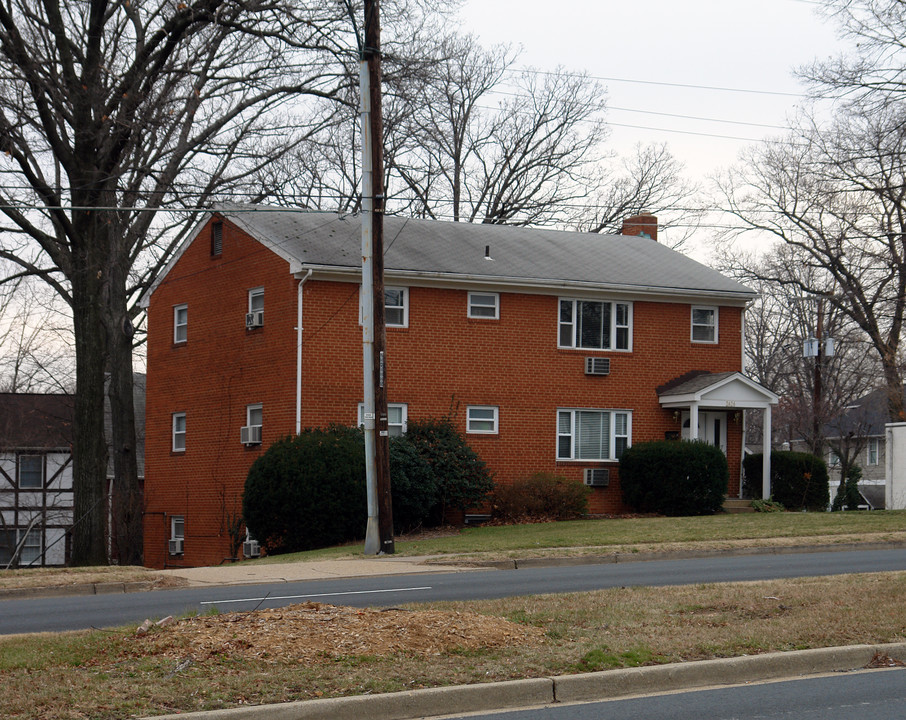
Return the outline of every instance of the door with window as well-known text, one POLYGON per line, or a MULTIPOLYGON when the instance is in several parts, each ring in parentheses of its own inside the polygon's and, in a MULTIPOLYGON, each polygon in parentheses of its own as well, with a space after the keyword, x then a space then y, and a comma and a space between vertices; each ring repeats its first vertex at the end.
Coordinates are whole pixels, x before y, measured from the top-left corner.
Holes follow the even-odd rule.
MULTIPOLYGON (((727 449, 726 434, 726 428, 727 416, 726 412, 698 411, 698 438, 718 447, 726 454, 727 449)), ((682 439, 687 440, 691 439, 690 424, 690 414, 687 410, 682 415, 682 439)))

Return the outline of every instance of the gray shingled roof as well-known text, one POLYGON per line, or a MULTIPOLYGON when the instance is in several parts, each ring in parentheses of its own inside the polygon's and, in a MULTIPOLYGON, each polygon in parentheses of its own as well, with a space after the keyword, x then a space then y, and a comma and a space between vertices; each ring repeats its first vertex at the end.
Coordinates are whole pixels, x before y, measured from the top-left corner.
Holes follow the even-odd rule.
MULTIPOLYGON (((864 437, 883 436, 885 432, 885 424, 889 422, 887 403, 887 387, 882 387, 856 400, 839 416, 826 424, 823 431, 826 438, 838 438, 850 435, 864 437)), ((906 385, 903 392, 906 393, 906 385)))
MULTIPOLYGON (((432 221, 388 216, 384 220, 385 270, 388 275, 411 274, 450 280, 477 279, 487 282, 580 286, 687 294, 706 294, 745 301, 756 296, 752 290, 706 266, 655 241, 643 237, 595 234, 509 226, 432 221)), ((354 271, 361 268, 361 216, 287 210, 247 205, 232 205, 220 207, 216 211, 289 261, 305 267, 354 271)))
POLYGON ((0 393, 0 450, 6 451, 21 450, 38 450, 65 449, 71 446, 74 409, 74 396, 63 394, 0 393))

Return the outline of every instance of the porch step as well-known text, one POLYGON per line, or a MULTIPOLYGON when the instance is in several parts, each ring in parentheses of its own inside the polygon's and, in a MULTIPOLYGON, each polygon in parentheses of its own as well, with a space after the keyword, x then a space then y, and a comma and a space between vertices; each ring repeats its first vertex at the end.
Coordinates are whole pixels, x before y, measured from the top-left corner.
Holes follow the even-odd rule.
POLYGON ((751 505, 751 500, 735 498, 727 498, 723 505, 723 510, 728 513, 744 513, 755 512, 751 505))

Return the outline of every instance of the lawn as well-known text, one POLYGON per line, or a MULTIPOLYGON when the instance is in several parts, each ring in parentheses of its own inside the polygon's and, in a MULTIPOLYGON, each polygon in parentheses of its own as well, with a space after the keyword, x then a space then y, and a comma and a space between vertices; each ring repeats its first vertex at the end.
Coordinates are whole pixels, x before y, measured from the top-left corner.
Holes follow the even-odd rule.
MULTIPOLYGON (((659 517, 611 518, 517 525, 485 526, 465 528, 446 536, 398 540, 395 545, 396 555, 458 555, 496 557, 578 554, 675 550, 681 545, 717 548, 766 545, 906 540, 906 510, 842 513, 762 513, 724 514, 696 517, 659 517)), ((362 544, 350 544, 345 546, 265 558, 260 562, 286 562, 354 556, 362 553, 362 544)))

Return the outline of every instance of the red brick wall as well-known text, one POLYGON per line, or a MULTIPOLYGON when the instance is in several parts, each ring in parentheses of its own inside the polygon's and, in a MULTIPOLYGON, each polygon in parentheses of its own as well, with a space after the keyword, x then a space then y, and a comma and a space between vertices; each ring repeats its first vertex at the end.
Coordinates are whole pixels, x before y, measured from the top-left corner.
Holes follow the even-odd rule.
MULTIPOLYGON (((228 555, 227 516, 241 510, 241 493, 248 467, 272 441, 295 430, 296 284, 285 262, 225 222, 222 256, 211 259, 206 229, 186 251, 151 298, 149 321, 146 463, 146 565, 218 563, 228 555), (249 450, 238 442, 247 404, 263 402, 263 445, 249 450), (264 327, 246 332, 244 324, 249 288, 265 286, 264 327), (171 557, 166 550, 171 515, 185 516, 185 556, 171 557), (188 303, 188 342, 176 347, 172 342, 173 305, 188 303), (186 452, 171 453, 171 418, 173 412, 187 412, 186 452)), ((466 290, 409 287, 409 327, 387 329, 389 402, 407 403, 409 419, 449 415, 464 433, 467 405, 498 405, 500 431, 495 435, 468 434, 469 443, 491 467, 499 483, 541 472, 553 472, 581 482, 583 468, 597 465, 611 467, 611 486, 593 490, 590 511, 598 514, 622 511, 616 463, 556 462, 556 409, 566 407, 632 410, 632 442, 663 439, 665 431, 680 431, 680 423, 659 406, 655 388, 691 369, 721 371, 741 369, 740 308, 720 307, 720 343, 713 345, 691 343, 689 303, 633 302, 633 351, 617 352, 557 349, 558 297, 500 293, 500 320, 468 319, 466 290), (602 378, 584 375, 584 358, 592 354, 611 358, 611 374, 602 378)), ((354 425, 362 395, 362 335, 358 320, 358 285, 309 279, 304 286, 302 427, 321 426, 333 421, 354 425)), ((738 491, 740 424, 727 422, 732 494, 738 491)))

